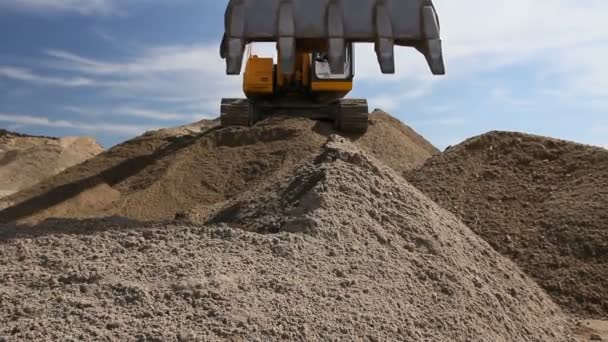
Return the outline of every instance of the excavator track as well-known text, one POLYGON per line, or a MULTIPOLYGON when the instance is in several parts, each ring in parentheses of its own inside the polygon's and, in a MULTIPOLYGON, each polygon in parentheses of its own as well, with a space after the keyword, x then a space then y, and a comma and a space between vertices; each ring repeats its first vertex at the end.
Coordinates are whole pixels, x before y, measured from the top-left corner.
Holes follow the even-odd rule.
POLYGON ((222 99, 221 110, 221 116, 220 118, 222 127, 239 126, 250 126, 254 123, 253 121, 251 107, 250 102, 246 99, 222 99))
POLYGON ((368 117, 369 113, 367 100, 361 99, 344 99, 339 101, 339 109, 335 121, 335 125, 341 132, 349 134, 362 134, 367 131, 369 123, 368 117))
POLYGON ((263 111, 267 115, 280 111, 284 113, 294 112, 298 116, 308 117, 312 119, 318 119, 333 120, 336 129, 346 134, 362 134, 366 132, 368 128, 368 105, 366 99, 343 99, 331 104, 322 105, 317 103, 303 101, 283 101, 269 102, 255 105, 246 99, 228 98, 230 99, 222 99, 221 112, 221 124, 223 127, 242 126, 251 126, 261 118, 254 114, 263 111))

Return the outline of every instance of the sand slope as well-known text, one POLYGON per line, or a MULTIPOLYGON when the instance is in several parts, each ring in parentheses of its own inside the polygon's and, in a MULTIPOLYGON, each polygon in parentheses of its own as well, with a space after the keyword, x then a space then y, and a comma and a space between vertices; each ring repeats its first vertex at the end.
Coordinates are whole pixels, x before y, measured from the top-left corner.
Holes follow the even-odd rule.
MULTIPOLYGON (((214 205, 283 172, 318 150, 334 131, 331 124, 300 118, 271 118, 251 128, 220 128, 215 121, 201 122, 198 130, 191 127, 151 132, 115 147, 91 160, 56 176, 35 187, 11 196, 7 200, 17 205, 0 212, 0 222, 21 221, 34 222, 50 217, 96 217, 118 215, 145 221, 173 219, 178 212, 185 212, 196 206, 214 205), (80 204, 82 197, 88 198, 86 207, 80 204)), ((370 131, 362 136, 352 137, 359 146, 401 173, 420 165, 438 150, 408 127, 381 111, 371 115, 370 131)))
POLYGON ((444 207, 458 215, 468 226, 485 239, 498 251, 514 260, 543 287, 564 307, 578 314, 597 317, 608 317, 608 205, 608 150, 560 140, 518 133, 492 132, 468 140, 431 159, 421 168, 410 173, 407 179, 444 207))
POLYGON ((0 231, 0 293, 2 297, 0 334, 16 339, 88 340, 92 339, 205 341, 222 339, 236 341, 317 340, 374 341, 570 341, 567 322, 556 305, 512 263, 498 254, 452 215, 432 202, 388 167, 344 139, 333 136, 329 143, 277 178, 269 180, 215 208, 205 226, 180 223, 145 226, 110 219, 79 222, 66 220, 50 221, 34 228, 3 226, 0 231))
POLYGON ((30 187, 47 178, 63 171, 68 168, 80 163, 102 152, 103 148, 90 137, 72 137, 56 138, 31 136, 0 130, 0 198, 30 187))

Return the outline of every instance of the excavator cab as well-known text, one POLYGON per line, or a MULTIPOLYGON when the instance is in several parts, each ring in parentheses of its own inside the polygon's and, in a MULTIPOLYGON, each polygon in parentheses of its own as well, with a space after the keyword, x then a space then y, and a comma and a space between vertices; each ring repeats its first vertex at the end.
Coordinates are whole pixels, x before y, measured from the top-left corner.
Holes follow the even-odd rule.
POLYGON ((346 133, 365 133, 368 123, 368 108, 366 99, 344 99, 352 89, 355 71, 354 58, 354 44, 363 42, 374 43, 380 69, 384 73, 395 73, 394 45, 413 47, 423 54, 433 74, 440 75, 445 73, 441 44, 439 22, 432 0, 230 0, 225 15, 225 31, 219 53, 226 61, 226 73, 231 76, 240 74, 247 44, 258 42, 275 42, 277 50, 277 64, 269 57, 248 56, 245 68, 243 86, 246 99, 222 99, 221 122, 223 126, 249 126, 265 116, 280 114, 305 116, 313 119, 332 120, 337 128, 346 133))
POLYGON ((345 51, 343 72, 336 73, 332 73, 328 53, 326 52, 317 52, 313 53, 313 58, 314 62, 312 72, 313 78, 315 81, 332 80, 352 80, 354 75, 352 52, 352 45, 345 51))

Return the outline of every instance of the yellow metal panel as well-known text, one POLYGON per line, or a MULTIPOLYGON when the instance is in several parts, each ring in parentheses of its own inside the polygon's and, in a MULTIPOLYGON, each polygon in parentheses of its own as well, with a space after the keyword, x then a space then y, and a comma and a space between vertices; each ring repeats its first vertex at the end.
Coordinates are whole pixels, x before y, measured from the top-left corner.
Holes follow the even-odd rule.
POLYGON ((332 81, 314 82, 314 80, 311 84, 311 88, 313 92, 316 91, 320 91, 343 92, 348 92, 352 90, 353 86, 353 81, 332 81))
POLYGON ((254 95, 273 94, 273 58, 260 58, 254 55, 248 59, 244 75, 243 88, 246 95, 254 95))
POLYGON ((303 76, 302 81, 302 85, 306 87, 309 85, 311 76, 310 71, 311 59, 311 55, 310 53, 306 53, 302 58, 302 72, 303 76))

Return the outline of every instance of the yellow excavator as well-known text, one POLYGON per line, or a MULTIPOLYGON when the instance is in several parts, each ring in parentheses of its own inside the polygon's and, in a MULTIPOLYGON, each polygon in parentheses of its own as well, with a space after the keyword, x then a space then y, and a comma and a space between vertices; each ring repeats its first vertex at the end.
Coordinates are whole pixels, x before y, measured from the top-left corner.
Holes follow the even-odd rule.
POLYGON ((391 74, 395 72, 394 45, 407 46, 415 48, 424 55, 433 75, 445 75, 439 22, 435 7, 431 0, 230 0, 225 13, 225 30, 220 49, 220 56, 226 60, 226 74, 231 75, 240 75, 247 45, 259 42, 275 42, 277 50, 277 64, 272 57, 247 56, 243 80, 243 90, 247 99, 224 98, 221 105, 221 126, 250 126, 262 118, 276 114, 305 116, 314 119, 333 121, 336 128, 345 133, 364 133, 368 127, 368 105, 365 99, 344 99, 353 88, 354 70, 354 43, 374 43, 379 65, 382 73, 391 74))

